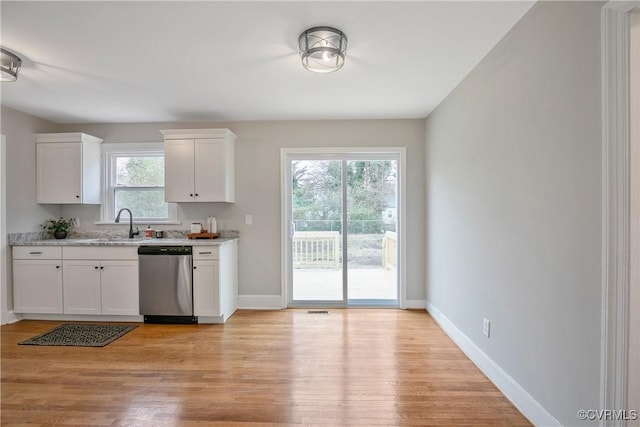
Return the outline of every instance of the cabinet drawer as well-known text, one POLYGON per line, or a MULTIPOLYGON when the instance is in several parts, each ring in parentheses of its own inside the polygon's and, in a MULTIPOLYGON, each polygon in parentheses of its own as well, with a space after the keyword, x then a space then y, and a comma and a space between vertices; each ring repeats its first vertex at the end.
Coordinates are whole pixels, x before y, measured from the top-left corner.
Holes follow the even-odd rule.
POLYGON ((62 255, 62 248, 59 246, 17 246, 13 248, 13 259, 61 259, 62 255))
POLYGON ((65 260, 71 259, 80 260, 138 260, 137 247, 90 247, 84 246, 82 247, 76 246, 63 247, 63 255, 65 260))
POLYGON ((193 258, 196 260, 219 260, 219 246, 193 246, 193 258))

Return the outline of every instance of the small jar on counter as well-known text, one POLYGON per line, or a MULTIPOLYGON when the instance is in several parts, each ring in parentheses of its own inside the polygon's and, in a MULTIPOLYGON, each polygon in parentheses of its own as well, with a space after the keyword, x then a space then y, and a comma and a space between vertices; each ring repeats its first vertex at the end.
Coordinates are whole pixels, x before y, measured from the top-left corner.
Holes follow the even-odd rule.
POLYGON ((149 224, 147 228, 145 231, 145 237, 148 238, 153 238, 154 236, 154 231, 149 224))

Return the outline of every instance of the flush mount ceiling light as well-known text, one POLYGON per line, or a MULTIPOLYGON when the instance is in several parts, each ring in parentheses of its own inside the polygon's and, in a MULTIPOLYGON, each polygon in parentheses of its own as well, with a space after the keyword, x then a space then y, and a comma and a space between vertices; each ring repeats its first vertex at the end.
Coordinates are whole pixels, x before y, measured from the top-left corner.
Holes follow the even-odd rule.
POLYGON ((18 56, 11 52, 3 48, 0 48, 0 66, 1 72, 0 81, 16 81, 18 77, 18 73, 20 69, 22 61, 18 56))
POLYGON ((347 47, 347 37, 343 32, 335 28, 326 26, 319 26, 305 30, 299 37, 299 48, 303 66, 310 71, 320 73, 325 73, 337 71, 344 65, 347 47))

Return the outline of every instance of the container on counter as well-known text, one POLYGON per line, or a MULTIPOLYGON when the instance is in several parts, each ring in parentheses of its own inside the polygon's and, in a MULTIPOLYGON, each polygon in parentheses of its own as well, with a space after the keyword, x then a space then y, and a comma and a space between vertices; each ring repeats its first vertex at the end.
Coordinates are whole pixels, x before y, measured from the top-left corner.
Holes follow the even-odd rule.
POLYGON ((155 233, 155 238, 164 238, 164 231, 160 230, 156 230, 155 233))
POLYGON ((145 237, 148 238, 153 238, 154 236, 154 231, 149 224, 147 228, 145 231, 145 237))
POLYGON ((217 222, 215 217, 213 216, 209 216, 207 219, 207 227, 209 232, 214 234, 217 233, 217 222))

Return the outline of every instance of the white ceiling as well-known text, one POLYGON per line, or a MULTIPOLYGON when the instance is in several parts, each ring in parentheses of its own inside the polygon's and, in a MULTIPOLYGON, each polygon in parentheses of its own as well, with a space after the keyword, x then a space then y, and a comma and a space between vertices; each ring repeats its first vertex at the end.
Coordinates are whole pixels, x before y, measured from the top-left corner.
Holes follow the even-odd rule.
POLYGON ((15 52, 24 59, 18 82, 1 84, 2 104, 59 123, 331 119, 385 118, 425 118, 529 9, 534 2, 481 1, 461 2, 174 2, 154 1, 132 2, 16 2, 1 0, 1 45, 15 52), (297 37, 306 27, 328 25, 344 30, 349 40, 346 65, 337 73, 315 74, 302 68, 297 48, 297 37))

